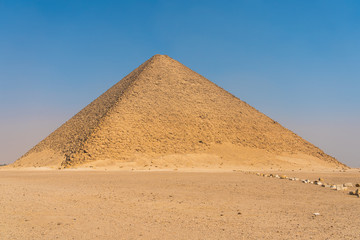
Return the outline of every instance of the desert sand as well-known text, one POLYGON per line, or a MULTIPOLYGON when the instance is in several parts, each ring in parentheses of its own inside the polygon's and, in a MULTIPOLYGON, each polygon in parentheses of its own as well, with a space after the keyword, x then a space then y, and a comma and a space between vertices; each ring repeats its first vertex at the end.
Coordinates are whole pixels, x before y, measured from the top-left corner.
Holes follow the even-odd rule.
MULTIPOLYGON (((43 167, 36 170, 0 170, 0 239, 360 239, 360 198, 349 195, 344 191, 336 191, 310 184, 280 179, 260 177, 243 171, 208 170, 200 171, 129 171, 81 170, 77 169, 67 170, 48 170, 43 167), (319 217, 313 214, 320 213, 319 217)), ((360 170, 348 170, 344 172, 284 172, 289 176, 313 179, 321 177, 330 182, 339 183, 350 182, 355 183, 360 181, 360 170)))

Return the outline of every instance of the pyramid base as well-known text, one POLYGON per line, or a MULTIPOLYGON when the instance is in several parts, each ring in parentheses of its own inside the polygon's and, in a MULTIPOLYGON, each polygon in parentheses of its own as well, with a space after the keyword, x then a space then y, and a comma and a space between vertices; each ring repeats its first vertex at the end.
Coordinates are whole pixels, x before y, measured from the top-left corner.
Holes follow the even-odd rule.
MULTIPOLYGON (((229 143, 211 145, 208 150, 200 152, 179 153, 169 154, 149 154, 137 153, 130 155, 124 156, 120 159, 96 159, 80 164, 73 164, 68 168, 83 168, 123 170, 164 170, 185 169, 242 170, 328 170, 341 169, 345 167, 337 162, 327 162, 316 157, 300 153, 271 153, 265 150, 239 146, 229 143)), ((52 151, 42 151, 40 152, 32 153, 22 158, 11 166, 14 167, 41 167, 64 168, 64 164, 65 156, 52 151)))

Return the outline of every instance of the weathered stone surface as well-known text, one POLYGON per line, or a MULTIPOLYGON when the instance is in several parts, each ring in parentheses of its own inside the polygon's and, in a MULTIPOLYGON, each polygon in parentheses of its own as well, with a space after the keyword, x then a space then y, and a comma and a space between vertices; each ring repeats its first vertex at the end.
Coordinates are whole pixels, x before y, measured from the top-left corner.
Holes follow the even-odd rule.
MULTIPOLYGON (((217 157, 226 149, 235 150, 239 152, 250 152, 249 156, 255 156, 249 160, 257 161, 264 158, 271 158, 276 162, 276 156, 283 153, 302 154, 309 163, 314 157, 318 159, 317 164, 332 168, 345 165, 340 163, 334 158, 326 154, 321 150, 252 107, 177 61, 165 55, 155 55, 140 66, 83 109, 14 163, 13 166, 57 166, 69 167, 100 160, 126 162, 177 155, 190 157, 194 154, 210 154, 217 157), (225 149, 218 150, 219 146, 225 149)), ((265 161, 260 164, 271 166, 273 162, 265 161)), ((234 163, 240 163, 239 158, 235 158, 234 163)), ((176 163, 181 164, 182 160, 176 163)))

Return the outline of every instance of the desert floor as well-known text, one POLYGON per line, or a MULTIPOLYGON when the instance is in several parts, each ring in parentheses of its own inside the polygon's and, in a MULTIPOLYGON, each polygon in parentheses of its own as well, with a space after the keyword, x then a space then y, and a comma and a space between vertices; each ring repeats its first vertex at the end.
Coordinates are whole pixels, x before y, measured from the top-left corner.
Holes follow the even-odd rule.
MULTIPOLYGON (((344 192, 336 191, 314 185, 293 181, 262 177, 240 171, 228 172, 200 172, 152 171, 148 172, 124 171, 35 170, 29 171, 20 170, 10 171, 0 170, 0 239, 360 239, 360 198, 348 195, 348 191, 344 192), (313 215, 320 212, 320 216, 313 215)), ((313 179, 320 177, 331 183, 360 182, 360 171, 311 173, 292 172, 286 173, 288 177, 296 176, 313 179)))

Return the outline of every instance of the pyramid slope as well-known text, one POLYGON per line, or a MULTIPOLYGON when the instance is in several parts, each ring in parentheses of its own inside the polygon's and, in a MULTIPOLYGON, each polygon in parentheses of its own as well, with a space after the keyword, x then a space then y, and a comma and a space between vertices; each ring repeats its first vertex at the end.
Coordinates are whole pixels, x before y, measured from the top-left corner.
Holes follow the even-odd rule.
POLYGON ((59 165, 73 153, 77 152, 81 148, 88 137, 96 128, 101 120, 109 110, 119 99, 133 83, 137 78, 139 74, 148 63, 150 61, 147 61, 140 66, 116 84, 95 100, 88 105, 64 124, 53 132, 23 156, 15 162, 15 166, 24 163, 28 165, 36 164, 34 165, 42 166, 44 161, 48 165, 59 165), (37 155, 30 158, 28 157, 31 155, 37 155), (47 152, 44 154, 40 154, 43 152, 47 152), (53 161, 49 161, 49 157, 53 161))
POLYGON ((180 166, 187 161, 182 156, 186 156, 194 161, 202 161, 217 156, 214 161, 225 161, 230 152, 236 152, 238 156, 232 156, 234 166, 244 162, 244 157, 248 158, 248 164, 253 164, 261 158, 269 158, 268 165, 271 165, 271 159, 276 158, 281 162, 297 159, 309 165, 313 163, 335 167, 343 165, 319 149, 271 119, 187 67, 165 55, 155 55, 115 85, 41 142, 16 162, 16 166, 36 165, 40 166, 47 165, 73 166, 96 161, 135 162, 149 163, 143 159, 157 160, 162 159, 163 166, 167 166, 167 160, 177 161, 176 165, 180 166))

